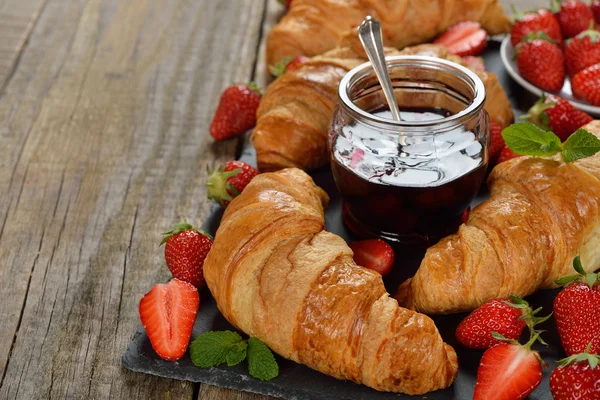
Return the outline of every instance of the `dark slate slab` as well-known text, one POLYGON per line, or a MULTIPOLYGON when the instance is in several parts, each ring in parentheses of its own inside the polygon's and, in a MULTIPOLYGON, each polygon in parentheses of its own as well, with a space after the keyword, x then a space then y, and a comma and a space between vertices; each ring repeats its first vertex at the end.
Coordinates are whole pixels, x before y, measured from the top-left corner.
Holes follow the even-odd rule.
MULTIPOLYGON (((455 348, 458 354, 460 366, 458 377, 450 388, 414 397, 404 395, 378 392, 369 388, 346 381, 340 381, 278 356, 280 375, 272 381, 264 382, 251 378, 244 363, 233 368, 223 366, 206 369, 195 368, 187 354, 177 362, 168 362, 159 358, 152 348, 143 328, 139 327, 122 359, 122 364, 130 370, 176 379, 206 383, 218 386, 288 399, 307 400, 311 399, 326 400, 342 399, 355 400, 381 400, 419 398, 426 398, 430 400, 455 399, 472 399, 477 369, 482 352, 465 348, 457 343, 454 337, 454 330, 465 314, 446 316, 438 316, 433 318, 444 340, 455 348)), ((485 55, 486 67, 496 73, 515 107, 515 113, 520 116, 536 99, 520 88, 505 72, 499 56, 497 43, 491 43, 485 55)), ((536 348, 551 367, 544 370, 543 382, 529 398, 533 400, 551 399, 548 383, 549 375, 556 365, 555 361, 565 356, 552 318, 540 327, 546 330, 544 337, 549 344, 547 348, 538 344, 536 348)), ((348 240, 353 239, 341 221, 341 201, 328 168, 324 168, 311 174, 316 183, 325 189, 331 197, 331 204, 325 216, 328 229, 348 240)), ((201 305, 194 328, 192 338, 206 331, 234 329, 220 314, 208 290, 204 289, 201 295, 201 305)), ((397 256, 397 263, 391 275, 385 278, 386 287, 391 294, 403 280, 413 275, 422 258, 423 253, 409 254, 400 252, 397 256)), ((552 303, 557 291, 541 291, 527 299, 536 307, 543 306, 547 313, 552 311, 552 303)), ((214 234, 222 217, 222 209, 215 206, 202 228, 214 234)), ((255 156, 252 147, 248 145, 240 159, 255 163, 255 156)), ((484 189, 474 203, 478 203, 487 197, 484 189)))

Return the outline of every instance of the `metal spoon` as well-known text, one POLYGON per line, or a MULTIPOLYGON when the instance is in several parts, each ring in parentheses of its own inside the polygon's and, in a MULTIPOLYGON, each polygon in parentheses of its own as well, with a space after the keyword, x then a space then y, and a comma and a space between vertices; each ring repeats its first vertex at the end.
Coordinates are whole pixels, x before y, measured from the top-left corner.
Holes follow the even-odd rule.
POLYGON ((383 42, 380 22, 368 15, 358 28, 358 35, 362 45, 374 69, 375 73, 382 88, 386 99, 394 120, 398 121, 402 121, 397 103, 395 97, 391 80, 388 71, 383 48, 383 42))

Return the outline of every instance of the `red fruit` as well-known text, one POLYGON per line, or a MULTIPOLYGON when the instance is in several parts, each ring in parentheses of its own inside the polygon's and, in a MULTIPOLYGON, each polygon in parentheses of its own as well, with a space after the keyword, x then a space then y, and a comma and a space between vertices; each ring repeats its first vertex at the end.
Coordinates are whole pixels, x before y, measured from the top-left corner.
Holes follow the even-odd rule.
POLYGON ((208 197, 216 201, 220 204, 225 207, 229 204, 231 200, 239 195, 253 178, 258 174, 258 171, 250 165, 241 161, 228 161, 222 164, 209 175, 207 182, 208 197))
POLYGON ((464 56, 466 57, 462 57, 462 62, 470 69, 476 71, 486 71, 484 60, 482 57, 474 56, 464 56))
POLYGON ((286 10, 289 10, 293 1, 294 0, 278 0, 279 2, 285 6, 286 10))
POLYGON ((146 294, 142 298, 139 305, 140 318, 152 345, 157 354, 162 358, 169 361, 179 360, 185 353, 188 346, 200 301, 197 289, 193 285, 174 278, 166 284, 157 284, 146 294))
POLYGON ((256 112, 260 103, 261 93, 256 84, 252 83, 246 85, 242 84, 238 84, 228 87, 222 94, 216 111, 210 126, 210 134, 216 140, 221 140, 233 137, 242 134, 256 125, 256 112))
POLYGON ((164 253, 167 266, 174 277, 183 281, 190 283, 199 289, 204 285, 203 270, 203 263, 212 245, 212 237, 207 233, 197 229, 191 225, 186 223, 176 224, 172 231, 166 232, 161 244, 165 244, 165 248, 164 253))
POLYGON ((273 76, 278 77, 282 75, 286 72, 291 71, 297 68, 302 64, 311 59, 310 58, 302 55, 294 57, 285 57, 282 61, 278 63, 274 66, 269 66, 269 71, 273 76))
POLYGON ((527 345, 523 346, 516 344, 502 343, 490 348, 483 354, 478 371, 473 400, 518 400, 523 399, 529 394, 540 384, 542 377, 542 370, 538 353, 530 350, 527 345))
POLYGON ((519 71, 522 77, 544 91, 554 92, 558 91, 562 88, 566 76, 565 71, 563 54, 560 48, 544 33, 528 34, 516 48, 516 60, 519 71))
POLYGON ((493 164, 496 162, 502 151, 504 147, 506 147, 504 140, 502 136, 502 127, 495 122, 491 121, 490 126, 490 133, 491 139, 489 155, 490 153, 490 163, 493 164))
POLYGON ((600 63, 600 32, 593 30, 587 30, 580 33, 568 43, 565 52, 565 60, 567 71, 570 76, 573 76, 584 69, 592 65, 600 63))
POLYGON ((553 131, 563 142, 573 133, 578 129, 592 121, 594 119, 584 112, 576 108, 567 101, 559 97, 552 95, 547 96, 543 95, 530 109, 527 115, 529 121, 546 130, 553 131))
POLYGON ((571 356, 558 362, 560 366, 553 371, 550 377, 550 388, 552 395, 555 400, 571 400, 576 399, 585 400, 600 399, 600 368, 598 364, 600 361, 600 357, 586 352, 571 356))
POLYGON ((390 245, 380 239, 371 239, 350 243, 349 246, 354 253, 354 261, 359 265, 366 268, 374 270, 384 276, 390 272, 394 262, 395 256, 394 252, 390 245))
POLYGON ((600 285, 597 274, 586 274, 582 267, 578 256, 574 261, 574 266, 578 273, 564 278, 555 283, 564 284, 570 282, 575 282, 561 291, 554 300, 554 316, 562 345, 567 355, 585 352, 587 346, 591 344, 590 353, 600 353, 600 285), (586 282, 576 282, 582 280, 586 282))
POLYGON ((575 96, 584 99, 592 104, 596 106, 600 106, 600 63, 586 68, 575 75, 571 82, 572 89, 575 96))
POLYGON ((595 19, 596 22, 600 22, 600 0, 593 0, 591 5, 590 7, 593 13, 594 13, 595 19))
POLYGON ((575 36, 583 31, 587 30, 590 25, 590 23, 594 21, 594 15, 590 7, 585 2, 574 0, 569 0, 560 2, 560 11, 556 15, 558 21, 561 27, 564 40, 575 36))
POLYGON ((487 33, 482 29, 480 24, 476 22, 466 21, 457 24, 447 29, 441 36, 436 39, 434 43, 442 45, 446 47, 449 53, 463 57, 464 56, 475 56, 481 54, 487 45, 487 33))
POLYGON ((520 338, 522 332, 526 325, 525 319, 531 319, 532 311, 527 302, 516 297, 512 301, 506 298, 500 298, 488 301, 468 315, 458 326, 455 334, 458 341, 466 347, 478 349, 487 349, 504 341, 497 339, 492 336, 492 332, 498 332, 506 338, 516 340, 520 338))
POLYGON ((558 44, 562 45, 562 35, 560 26, 558 21, 552 13, 545 9, 541 9, 536 12, 532 12, 520 13, 515 11, 515 21, 512 26, 510 33, 513 47, 518 45, 524 37, 531 33, 544 32, 558 44))
POLYGON ((507 161, 511 159, 516 158, 522 156, 513 152, 510 148, 506 147, 504 147, 499 156, 497 162, 497 164, 507 161))

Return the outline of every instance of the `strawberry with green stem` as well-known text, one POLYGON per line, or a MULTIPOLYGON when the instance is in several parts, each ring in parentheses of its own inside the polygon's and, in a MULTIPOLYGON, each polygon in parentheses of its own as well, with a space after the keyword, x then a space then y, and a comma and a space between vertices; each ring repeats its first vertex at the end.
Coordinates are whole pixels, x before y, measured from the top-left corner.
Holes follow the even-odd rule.
POLYGON ((548 131, 552 131, 563 141, 567 140, 570 135, 580 128, 592 121, 593 119, 590 115, 576 108, 566 100, 557 96, 544 94, 529 110, 527 114, 519 118, 521 120, 526 120, 548 131))
POLYGON ((600 359, 598 355, 590 353, 591 347, 591 342, 587 347, 584 353, 575 354, 558 361, 559 366, 553 371, 550 377, 550 388, 552 395, 555 400, 590 399, 600 399, 600 369, 598 366, 600 359))
POLYGON ((293 57, 284 57, 282 61, 273 66, 269 66, 269 71, 273 76, 278 77, 282 75, 286 72, 288 72, 298 68, 307 61, 311 58, 304 56, 300 55, 293 57))
POLYGON ((565 51, 565 61, 567 72, 570 76, 574 76, 579 72, 590 66, 600 63, 600 32, 593 29, 593 21, 588 29, 580 33, 568 42, 565 51))
POLYGON ((219 166, 212 172, 208 171, 207 190, 209 198, 216 201, 221 205, 225 207, 236 197, 240 194, 255 176, 258 175, 258 171, 247 163, 240 161, 227 161, 219 166))
POLYGON ((510 33, 512 43, 513 47, 518 45, 524 37, 531 33, 543 32, 555 41, 560 46, 563 40, 560 25, 553 13, 545 9, 540 9, 536 11, 523 12, 519 11, 512 5, 514 20, 510 33))
POLYGON ((557 285, 568 285, 556 297, 553 304, 556 324, 562 345, 567 355, 577 354, 583 352, 589 343, 592 353, 600 353, 600 281, 599 274, 585 272, 578 255, 573 261, 573 266, 577 274, 567 276, 556 281, 557 285))
POLYGON ((515 48, 516 61, 519 72, 523 78, 542 90, 550 92, 557 92, 562 88, 566 77, 563 52, 553 39, 543 32, 538 32, 527 34, 515 48))
POLYGON ((262 94, 259 88, 253 81, 247 84, 235 84, 225 89, 221 95, 218 106, 213 117, 210 127, 210 134, 216 140, 224 140, 244 133, 255 126, 256 122, 256 115, 260 102, 262 94))

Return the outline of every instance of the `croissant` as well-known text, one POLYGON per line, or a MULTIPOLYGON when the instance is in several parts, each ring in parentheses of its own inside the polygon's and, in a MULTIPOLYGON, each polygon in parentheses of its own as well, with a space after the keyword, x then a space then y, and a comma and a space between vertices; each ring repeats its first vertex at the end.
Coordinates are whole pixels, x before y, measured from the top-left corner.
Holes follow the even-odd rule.
MULTIPOLYGON (((600 154, 593 157, 566 164, 558 158, 548 159, 521 157, 499 164, 492 172, 488 181, 491 197, 472 211, 468 220, 458 231, 427 250, 425 257, 414 277, 403 283, 395 296, 401 305, 427 314, 445 314, 472 310, 489 299, 511 295, 524 297, 540 289, 555 288, 554 280, 573 273, 572 261, 579 253, 584 267, 589 272, 600 268, 600 154)), ((584 128, 596 134, 600 133, 600 121, 594 121, 584 128)))
MULTIPOLYGON (((257 123, 251 138, 257 153, 257 162, 261 171, 271 171, 293 166, 307 171, 324 165, 328 162, 327 143, 328 130, 337 102, 337 87, 343 76, 351 69, 365 62, 367 58, 363 51, 355 46, 335 49, 324 54, 310 59, 299 67, 281 76, 268 87, 261 101, 257 114, 257 123)), ((475 71, 485 84, 487 95, 485 107, 493 120, 504 128, 512 122, 514 117, 510 103, 496 76, 490 72, 475 71)), ((422 55, 442 58, 461 63, 461 58, 449 54, 444 47, 437 45, 421 45, 399 51, 392 49, 386 49, 386 55, 422 55)))
POLYGON ((350 380, 384 391, 420 394, 449 386, 457 375, 457 360, 455 351, 443 341, 432 320, 427 316, 399 307, 396 301, 387 294, 379 274, 355 264, 352 251, 341 238, 324 230, 324 208, 328 200, 326 193, 316 185, 308 175, 299 169, 285 169, 278 172, 258 175, 227 208, 204 266, 204 276, 221 312, 229 322, 249 335, 260 339, 282 356, 337 378, 350 380))
POLYGON ((428 42, 454 24, 463 21, 478 21, 486 31, 493 35, 507 32, 510 26, 501 4, 496 0, 348 0, 344 1, 334 0, 294 0, 289 11, 270 33, 267 40, 267 65, 274 65, 285 57, 299 55, 314 56, 357 40, 354 28, 368 15, 381 20, 384 45, 401 49, 407 46, 428 42))

